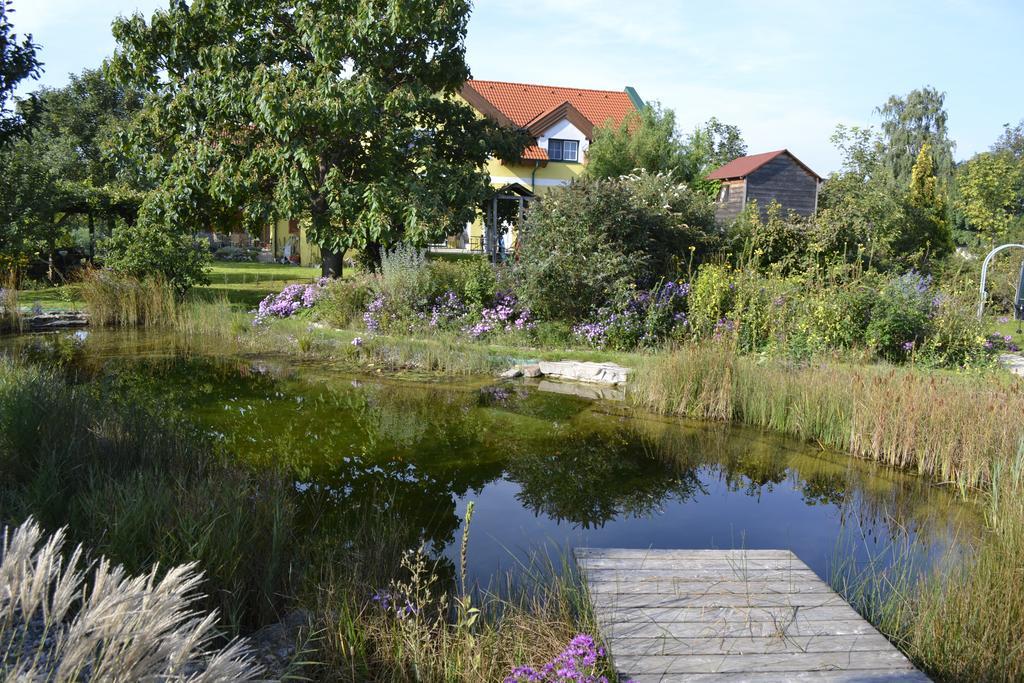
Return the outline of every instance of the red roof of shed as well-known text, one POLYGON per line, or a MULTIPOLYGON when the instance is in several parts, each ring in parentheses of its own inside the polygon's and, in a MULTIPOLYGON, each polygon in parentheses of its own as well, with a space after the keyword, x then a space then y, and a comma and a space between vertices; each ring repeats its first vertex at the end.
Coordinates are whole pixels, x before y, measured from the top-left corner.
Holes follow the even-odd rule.
POLYGON ((469 102, 483 113, 519 128, 526 128, 545 114, 550 113, 567 102, 594 126, 600 126, 610 120, 616 125, 621 124, 628 114, 637 110, 628 92, 586 89, 470 79, 464 86, 462 94, 469 102))
POLYGON ((727 180, 744 178, 782 154, 786 154, 809 173, 819 180, 823 179, 819 175, 802 162, 786 149, 740 157, 729 162, 709 173, 706 177, 713 180, 727 180))

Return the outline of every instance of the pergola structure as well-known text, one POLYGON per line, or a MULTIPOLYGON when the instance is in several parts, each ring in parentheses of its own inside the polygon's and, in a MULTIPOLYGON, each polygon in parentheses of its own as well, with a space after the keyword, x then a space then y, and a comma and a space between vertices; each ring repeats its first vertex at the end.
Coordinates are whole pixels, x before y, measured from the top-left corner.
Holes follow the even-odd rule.
POLYGON ((495 190, 486 206, 483 236, 483 250, 493 262, 503 258, 507 245, 502 244, 502 236, 505 225, 521 226, 526 211, 530 202, 535 199, 535 193, 519 183, 511 183, 495 190))

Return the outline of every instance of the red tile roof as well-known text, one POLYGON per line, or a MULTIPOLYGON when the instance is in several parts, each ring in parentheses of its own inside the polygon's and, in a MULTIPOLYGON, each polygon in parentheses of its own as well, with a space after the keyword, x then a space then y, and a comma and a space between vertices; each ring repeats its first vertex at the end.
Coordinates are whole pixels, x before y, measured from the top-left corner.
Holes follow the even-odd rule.
POLYGON ((727 180, 744 178, 780 155, 785 154, 792 158, 795 162, 820 181, 821 177, 786 149, 740 157, 729 162, 709 173, 706 177, 713 180, 727 180))
POLYGON ((471 79, 464 87, 463 96, 483 113, 520 128, 527 128, 531 123, 567 102, 594 126, 600 126, 609 121, 620 125, 628 114, 636 110, 633 101, 625 91, 597 90, 471 79))
POLYGON ((547 161, 549 158, 547 152, 547 150, 536 145, 530 145, 524 149, 520 157, 522 160, 536 160, 547 161))

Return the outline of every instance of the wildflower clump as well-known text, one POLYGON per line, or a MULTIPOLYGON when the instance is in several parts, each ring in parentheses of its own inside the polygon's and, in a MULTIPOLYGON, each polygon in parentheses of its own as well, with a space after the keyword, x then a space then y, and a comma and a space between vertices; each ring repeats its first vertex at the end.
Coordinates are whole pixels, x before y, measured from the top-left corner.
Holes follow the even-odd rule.
POLYGON ((253 321, 253 325, 261 325, 269 318, 288 318, 301 311, 311 309, 319 298, 328 280, 322 278, 315 283, 307 284, 295 284, 287 285, 280 293, 267 295, 260 303, 253 321))
POLYGON ((549 662, 538 668, 527 666, 516 667, 506 679, 505 683, 602 683, 609 683, 608 677, 598 672, 606 654, 604 648, 597 645, 593 637, 585 634, 579 634, 573 638, 565 649, 549 662))
POLYGON ((515 294, 508 292, 499 292, 495 297, 493 306, 482 310, 480 321, 465 330, 470 337, 477 339, 493 331, 503 331, 507 332, 531 330, 536 326, 532 320, 532 314, 529 308, 520 307, 519 301, 515 294))
POLYGON ((598 310, 596 320, 585 322, 574 327, 573 332, 577 339, 591 346, 621 350, 629 350, 642 345, 654 345, 683 334, 690 328, 686 310, 690 284, 670 281, 650 290, 629 290, 610 306, 598 310))

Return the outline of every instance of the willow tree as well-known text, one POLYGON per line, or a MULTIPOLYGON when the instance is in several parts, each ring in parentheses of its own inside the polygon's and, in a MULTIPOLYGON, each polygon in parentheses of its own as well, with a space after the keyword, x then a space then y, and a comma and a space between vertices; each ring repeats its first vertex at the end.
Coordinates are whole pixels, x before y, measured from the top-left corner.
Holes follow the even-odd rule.
POLYGON ((137 14, 113 24, 119 46, 109 68, 116 79, 150 93, 143 111, 125 137, 126 147, 134 151, 157 187, 143 203, 140 219, 175 223, 186 229, 209 219, 209 213, 236 218, 252 229, 281 217, 309 217, 308 237, 322 249, 324 275, 339 275, 343 251, 359 247, 376 259, 381 249, 402 240, 420 244, 452 232, 471 220, 490 187, 484 165, 489 155, 513 156, 522 139, 479 117, 455 95, 469 76, 464 43, 470 4, 465 0, 192 0, 173 0, 148 20, 137 14))

